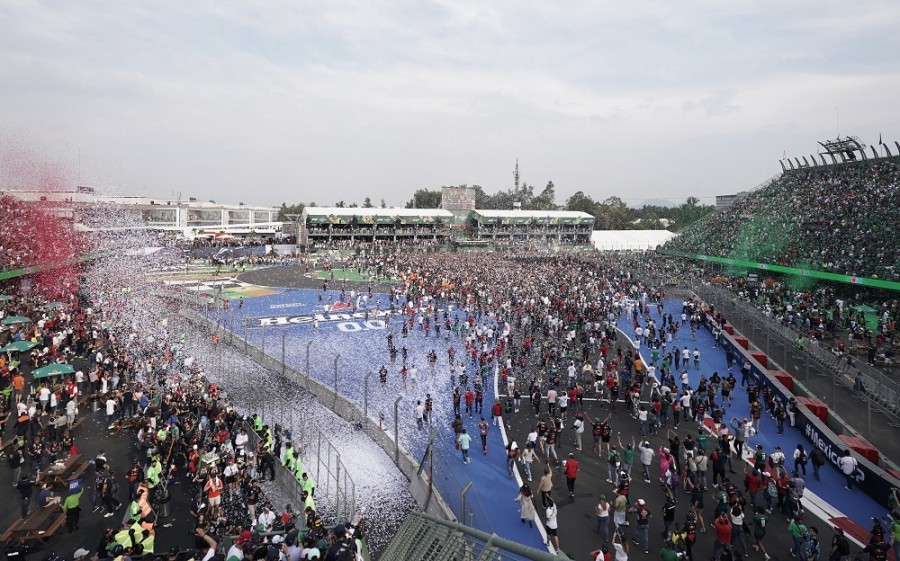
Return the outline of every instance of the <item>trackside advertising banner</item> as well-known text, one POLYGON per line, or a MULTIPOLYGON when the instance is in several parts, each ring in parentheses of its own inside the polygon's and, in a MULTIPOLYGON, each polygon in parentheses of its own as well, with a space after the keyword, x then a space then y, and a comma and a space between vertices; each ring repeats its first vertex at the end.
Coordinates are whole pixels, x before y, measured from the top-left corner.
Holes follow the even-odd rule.
MULTIPOLYGON (((813 446, 822 450, 829 462, 838 469, 838 460, 848 446, 840 438, 806 407, 799 407, 796 419, 796 427, 813 446)), ((850 449, 858 463, 855 478, 856 485, 879 504, 887 508, 887 500, 893 487, 899 483, 893 476, 850 449)), ((769 374, 768 370, 764 368, 741 346, 734 341, 733 337, 724 332, 721 341, 727 352, 729 348, 739 365, 745 357, 750 361, 752 375, 761 391, 764 385, 772 388, 778 398, 787 403, 794 395, 769 374)))

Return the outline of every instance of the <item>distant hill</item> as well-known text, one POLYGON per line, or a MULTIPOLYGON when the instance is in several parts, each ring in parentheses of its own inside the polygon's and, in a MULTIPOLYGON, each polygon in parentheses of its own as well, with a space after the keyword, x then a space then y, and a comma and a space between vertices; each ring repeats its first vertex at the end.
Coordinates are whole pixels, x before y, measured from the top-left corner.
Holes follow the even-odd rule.
POLYGON ((677 206, 677 204, 669 200, 665 199, 647 199, 634 207, 639 208, 646 206, 656 206, 670 208, 677 206))

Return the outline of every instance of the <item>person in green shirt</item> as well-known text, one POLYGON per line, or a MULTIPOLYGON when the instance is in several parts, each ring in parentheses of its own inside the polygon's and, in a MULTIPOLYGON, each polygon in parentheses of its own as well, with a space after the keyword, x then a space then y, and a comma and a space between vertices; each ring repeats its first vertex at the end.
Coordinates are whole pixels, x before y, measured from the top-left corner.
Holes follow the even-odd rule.
POLYGON ((627 474, 630 480, 634 457, 635 440, 633 435, 632 437, 632 442, 623 446, 620 435, 617 435, 617 437, 621 451, 621 470, 627 474))
POLYGON ((661 549, 660 554, 661 561, 679 561, 679 555, 674 543, 670 540, 667 540, 663 548, 661 549))
POLYGON ((708 433, 702 428, 698 430, 698 435, 695 440, 696 443, 699 449, 703 450, 705 453, 707 450, 707 445, 709 438, 708 433))
POLYGON ((768 520, 764 506, 757 507, 753 522, 754 549, 763 553, 766 560, 769 560, 770 558, 763 544, 763 540, 766 534, 766 527, 768 520))
POLYGON ((300 456, 300 452, 295 450, 294 455, 294 464, 293 473, 296 479, 301 479, 303 472, 304 474, 302 460, 300 456))
POLYGON ((301 486, 303 490, 310 496, 314 496, 315 484, 314 480, 306 473, 302 473, 301 478, 301 486))
POLYGON ((803 561, 805 558, 806 537, 808 533, 807 527, 798 519, 792 519, 788 527, 788 530, 791 536, 793 542, 793 546, 790 551, 791 555, 796 557, 799 556, 803 561))
POLYGON ((81 491, 68 495, 62 504, 62 508, 66 516, 66 525, 69 533, 79 529, 80 505, 80 500, 83 493, 83 488, 81 491))
POLYGON ((893 520, 889 528, 892 538, 892 545, 895 555, 895 559, 900 560, 900 515, 893 513, 893 520))
POLYGON ((288 441, 282 454, 282 465, 293 471, 293 444, 288 441))
POLYGON ((252 423, 253 429, 256 433, 260 434, 263 428, 263 423, 261 418, 258 414, 253 414, 252 419, 252 423))

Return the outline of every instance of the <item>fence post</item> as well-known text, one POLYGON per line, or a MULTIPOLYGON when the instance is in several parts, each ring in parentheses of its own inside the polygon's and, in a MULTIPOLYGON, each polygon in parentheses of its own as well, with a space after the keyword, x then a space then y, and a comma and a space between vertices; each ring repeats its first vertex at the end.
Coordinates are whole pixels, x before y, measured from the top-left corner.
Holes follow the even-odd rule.
POLYGON ((395 401, 394 408, 394 416, 395 444, 395 464, 399 467, 399 402, 404 398, 399 395, 395 401))
POLYGON ((365 423, 364 428, 366 430, 368 423, 368 396, 369 380, 373 372, 368 372, 365 377, 364 382, 364 409, 363 422, 365 423))
POLYGON ((262 331, 261 348, 262 360, 265 360, 265 346, 266 330, 266 326, 263 326, 262 331))
POLYGON ((286 359, 285 355, 286 351, 286 337, 287 333, 285 330, 282 334, 282 345, 281 354, 282 372, 282 376, 285 376, 286 372, 286 359))
POLYGON ((337 453, 336 458, 336 470, 335 475, 336 485, 335 483, 336 495, 335 504, 336 522, 340 522, 343 520, 341 516, 340 501, 341 487, 340 483, 341 465, 341 458, 340 453, 337 453))
POLYGON ((247 336, 247 327, 245 323, 242 327, 242 335, 244 343, 244 352, 246 353, 248 349, 247 336))
POLYGON ((469 491, 473 484, 470 480, 461 492, 460 497, 461 498, 460 503, 461 507, 460 518, 460 523, 467 525, 470 523, 466 520, 466 495, 468 491, 469 491))
POLYGON ((338 363, 340 358, 341 358, 340 354, 337 354, 334 360, 333 375, 333 388, 334 390, 335 408, 337 403, 338 397, 338 363))
POLYGON ((309 392, 310 383, 309 379, 310 375, 310 349, 313 342, 311 339, 307 344, 306 351, 306 388, 309 392))

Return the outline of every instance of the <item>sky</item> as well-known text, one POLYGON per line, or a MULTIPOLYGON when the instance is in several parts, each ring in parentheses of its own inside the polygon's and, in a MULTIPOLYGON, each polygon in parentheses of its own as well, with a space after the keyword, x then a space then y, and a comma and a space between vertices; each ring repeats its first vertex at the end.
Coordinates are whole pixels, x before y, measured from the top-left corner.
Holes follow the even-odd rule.
POLYGON ((900 3, 895 0, 723 2, 719 0, 542 2, 524 0, 392 2, 275 0, 260 2, 158 0, 153 2, 0 0, 0 188, 92 186, 109 193, 254 204, 359 202, 366 198, 401 206, 416 189, 477 183, 490 192, 511 187, 516 159, 524 181, 539 189, 553 180, 559 204, 578 190, 600 200, 617 195, 633 206, 652 198, 677 202, 691 195, 711 204, 714 196, 751 188, 780 172, 779 158, 815 153, 818 141, 851 134, 868 144, 900 140, 900 3))

